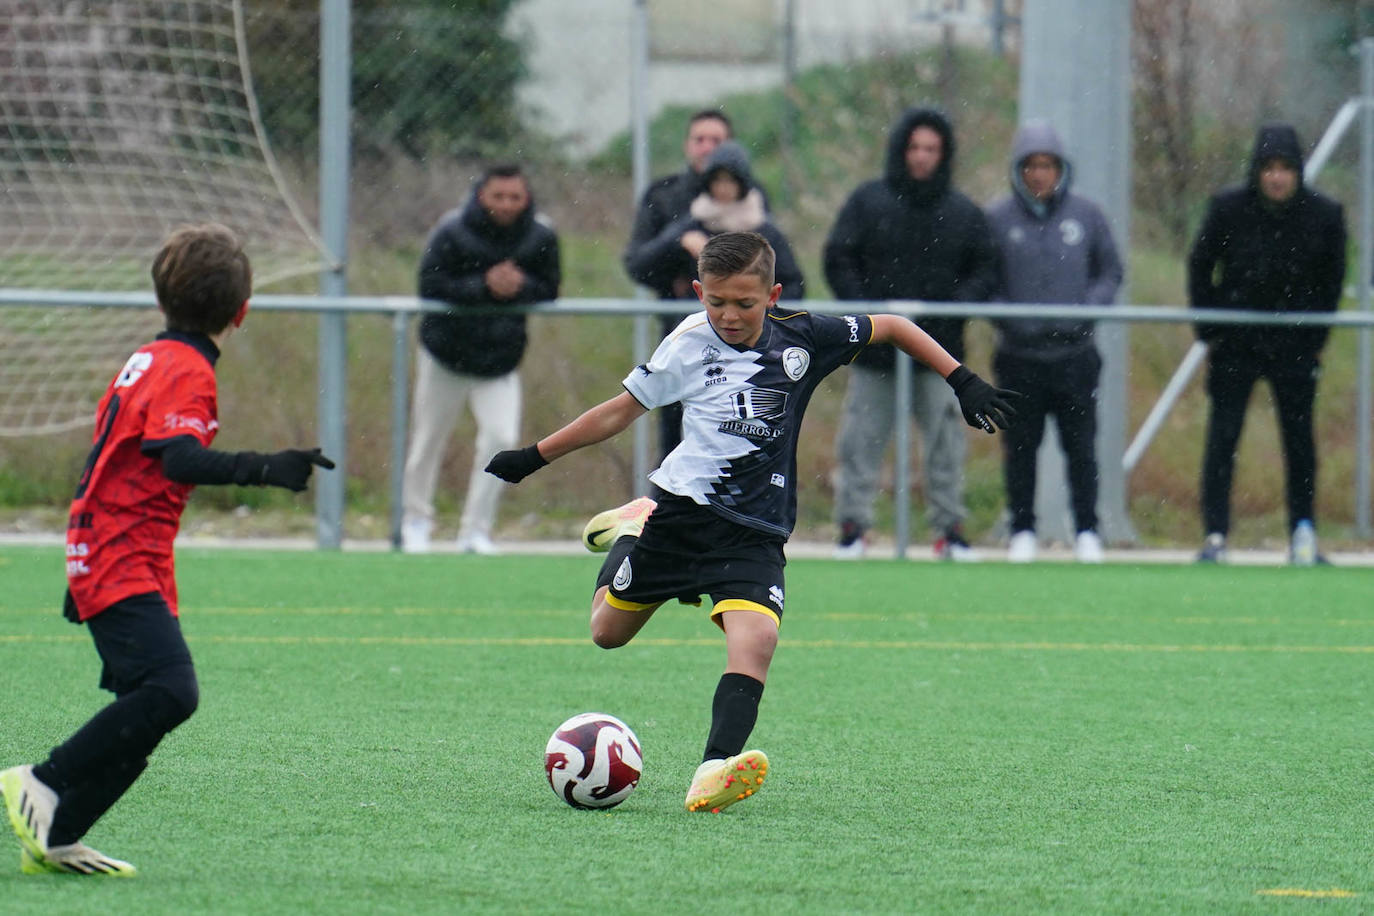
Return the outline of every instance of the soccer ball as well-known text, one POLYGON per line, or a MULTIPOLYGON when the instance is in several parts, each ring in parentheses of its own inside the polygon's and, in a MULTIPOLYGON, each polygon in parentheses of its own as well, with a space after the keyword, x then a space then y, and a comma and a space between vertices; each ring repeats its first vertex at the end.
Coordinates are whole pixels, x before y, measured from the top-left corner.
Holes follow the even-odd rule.
POLYGON ((546 776, 553 791, 570 806, 580 809, 601 809, 614 807, 624 801, 637 786, 642 770, 641 748, 637 737, 625 723, 610 714, 588 712, 571 717, 558 727, 548 741, 545 757, 546 776))

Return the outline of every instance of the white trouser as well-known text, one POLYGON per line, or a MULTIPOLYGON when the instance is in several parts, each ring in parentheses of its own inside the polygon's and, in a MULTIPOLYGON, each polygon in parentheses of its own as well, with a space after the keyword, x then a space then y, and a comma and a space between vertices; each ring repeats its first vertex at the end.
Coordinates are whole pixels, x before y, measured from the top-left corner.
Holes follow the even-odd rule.
POLYGON ((422 346, 417 351, 417 376, 412 415, 412 428, 404 475, 402 501, 405 522, 432 521, 434 492, 447 441, 465 404, 470 407, 476 424, 474 459, 459 528, 459 538, 491 535, 503 482, 483 469, 496 452, 515 447, 520 426, 522 395, 518 371, 495 377, 480 377, 455 373, 438 363, 422 346))
MULTIPOLYGON (((883 457, 896 423, 894 373, 851 365, 836 443, 835 522, 854 522, 866 529, 873 526, 875 501, 883 457)), ((920 430, 928 526, 936 539, 963 520, 967 513, 963 500, 966 449, 965 424, 953 388, 935 372, 913 369, 912 411, 920 430)))

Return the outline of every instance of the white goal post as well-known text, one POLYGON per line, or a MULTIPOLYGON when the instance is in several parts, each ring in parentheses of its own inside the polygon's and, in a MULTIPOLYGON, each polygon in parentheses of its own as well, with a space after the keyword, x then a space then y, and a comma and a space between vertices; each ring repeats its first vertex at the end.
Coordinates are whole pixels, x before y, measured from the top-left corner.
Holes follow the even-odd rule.
MULTIPOLYGON (((112 292, 148 289, 150 261, 164 235, 178 223, 216 221, 229 225, 244 238, 254 265, 256 285, 321 269, 323 245, 281 178, 259 119, 248 64, 241 0, 87 0, 81 3, 55 3, 50 0, 0 0, 0 288, 112 292)), ((95 402, 114 367, 159 327, 156 313, 108 309, 35 308, 0 308, 0 437, 56 433, 90 424, 95 402)))

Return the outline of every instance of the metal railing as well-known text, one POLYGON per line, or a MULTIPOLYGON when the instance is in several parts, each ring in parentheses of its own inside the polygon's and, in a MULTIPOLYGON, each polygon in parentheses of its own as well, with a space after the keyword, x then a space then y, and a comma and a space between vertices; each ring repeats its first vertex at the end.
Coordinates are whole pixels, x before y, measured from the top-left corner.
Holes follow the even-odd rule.
MULTIPOLYGON (((902 300, 851 302, 831 300, 804 300, 804 308, 821 313, 899 314, 913 319, 929 317, 1070 319, 1148 324, 1190 324, 1201 321, 1216 324, 1374 328, 1374 311, 1350 310, 1327 313, 1281 313, 1245 310, 1196 309, 1183 306, 1100 306, 1003 303, 938 303, 902 300)), ((391 528, 393 543, 399 543, 402 474, 405 462, 409 401, 410 318, 418 314, 447 311, 447 304, 403 295, 322 297, 315 295, 261 294, 251 300, 255 310, 319 313, 323 319, 337 321, 351 314, 391 315, 393 339, 391 377, 391 528)), ((517 309, 528 314, 559 316, 642 316, 682 313, 683 302, 612 298, 569 298, 524 306, 491 306, 490 311, 517 309)), ((111 293, 0 288, 0 307, 156 307, 152 293, 111 293)), ((908 472, 911 446, 909 424, 903 419, 895 424, 894 538, 897 557, 904 557, 910 542, 911 527, 908 472)), ((317 531, 341 531, 344 511, 342 488, 316 493, 317 531)), ((1163 421, 1158 403, 1120 459, 1121 471, 1129 475, 1163 421)), ((895 417, 907 418, 911 411, 911 360, 897 361, 895 417)), ((648 426, 636 423, 633 480, 644 481, 648 472, 648 426)), ((339 414, 319 416, 320 436, 346 429, 342 396, 331 400, 339 414)), ((636 335, 633 361, 644 362, 650 354, 646 336, 636 335)), ((1355 472, 1363 478, 1369 474, 1370 458, 1362 442, 1355 472)), ((1175 399, 1184 384, 1175 378, 1159 403, 1175 399)), ((1204 352, 1195 346, 1189 356, 1196 366, 1204 352)), ((322 547, 338 547, 338 543, 321 543, 322 547)), ((346 447, 335 458, 346 458, 346 447)))

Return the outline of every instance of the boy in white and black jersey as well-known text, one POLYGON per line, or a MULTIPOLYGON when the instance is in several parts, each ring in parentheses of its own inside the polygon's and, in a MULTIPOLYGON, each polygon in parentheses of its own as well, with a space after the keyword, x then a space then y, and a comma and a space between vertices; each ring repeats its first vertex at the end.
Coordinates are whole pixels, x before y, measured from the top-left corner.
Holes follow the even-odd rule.
POLYGON ((592 640, 603 649, 627 645, 662 603, 672 599, 696 605, 704 593, 712 599, 711 618, 726 635, 727 663, 714 696, 706 750, 684 802, 688 811, 717 811, 752 794, 764 780, 769 762, 761 750, 745 750, 776 644, 784 601, 784 545, 796 521, 796 440, 808 401, 820 381, 872 343, 891 343, 945 377, 954 389, 968 424, 989 431, 1007 426, 1015 413, 1008 402, 1020 395, 993 388, 964 367, 915 324, 897 315, 829 316, 775 307, 782 288, 774 282, 774 251, 761 235, 746 232, 715 235, 701 252, 695 290, 704 310, 686 318, 661 344, 648 362, 630 371, 621 394, 592 408, 566 426, 527 448, 497 453, 485 470, 514 484, 555 458, 618 434, 648 410, 681 401, 684 407, 681 442, 649 477, 666 494, 657 503, 645 497, 591 519, 583 538, 590 550, 610 550, 598 578, 591 611, 592 640))

